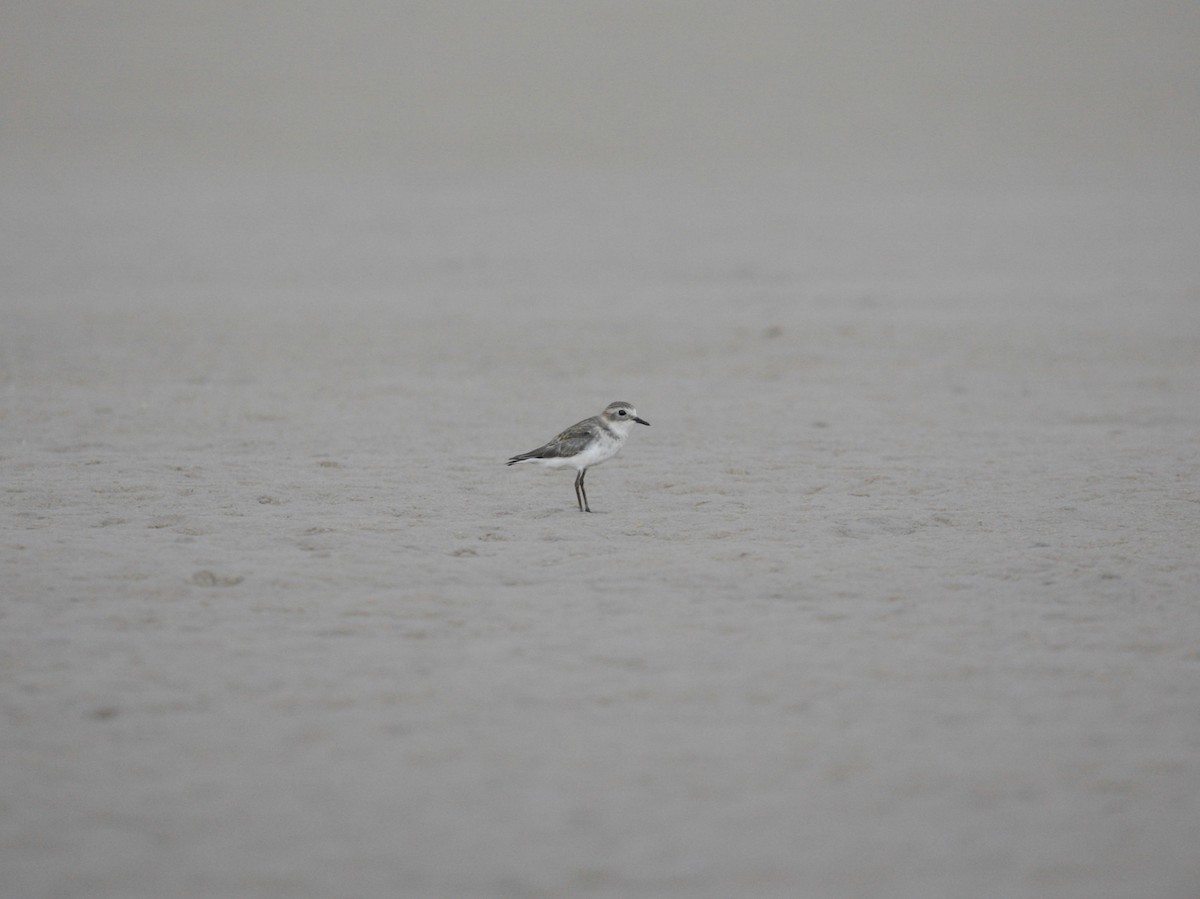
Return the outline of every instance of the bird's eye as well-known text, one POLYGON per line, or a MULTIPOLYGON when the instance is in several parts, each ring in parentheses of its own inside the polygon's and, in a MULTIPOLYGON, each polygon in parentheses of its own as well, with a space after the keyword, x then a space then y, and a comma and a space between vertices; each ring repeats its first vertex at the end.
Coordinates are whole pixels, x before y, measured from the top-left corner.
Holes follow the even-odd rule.
POLYGON ((618 415, 621 416, 625 416, 627 411, 623 409, 618 411, 618 415))

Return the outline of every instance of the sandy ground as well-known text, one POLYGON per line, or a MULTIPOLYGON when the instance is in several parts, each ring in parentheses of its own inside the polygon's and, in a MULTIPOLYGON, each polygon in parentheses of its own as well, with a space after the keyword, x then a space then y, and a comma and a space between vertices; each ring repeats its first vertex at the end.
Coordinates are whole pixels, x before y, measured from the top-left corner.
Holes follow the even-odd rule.
POLYGON ((1200 821, 1200 417, 1194 204, 1144 197, 812 199, 813 224, 781 227, 798 189, 772 183, 707 198, 608 184, 622 200, 605 207, 589 189, 429 185, 369 201, 375 185, 306 194, 335 223, 300 242, 270 232, 279 196, 191 185, 134 200, 146 230, 117 228, 101 259, 62 267, 60 303, 8 303, 4 332, 3 875, 19 896, 818 895, 1189 896, 1200 879, 1194 840, 1200 821), (595 515, 577 513, 568 473, 504 468, 502 461, 615 398, 631 399, 653 424, 588 479, 595 515), (127 264, 180 216, 212 239, 126 284, 127 264), (467 224, 454 254, 443 251, 438 212, 467 224), (571 214, 586 249, 557 253, 555 234, 571 214), (918 246, 940 255, 943 280, 922 280, 918 246), (644 252, 646 231, 675 235, 644 252), (220 227, 232 208, 246 233, 220 227))
MULTIPOLYGON (((837 169, 746 163, 711 149, 707 167, 622 158, 610 164, 362 166, 182 158, 158 147, 150 165, 96 161, 26 109, 8 147, 0 333, 0 889, 22 899, 181 897, 999 897, 1195 899, 1200 881, 1200 189, 1183 164, 1125 168, 1131 140, 1083 179, 1060 178, 1057 159, 992 180, 837 169), (653 423, 588 479, 593 515, 576 511, 570 473, 504 467, 503 460, 622 398, 653 423)), ((117 124, 156 122, 144 104, 117 124)))

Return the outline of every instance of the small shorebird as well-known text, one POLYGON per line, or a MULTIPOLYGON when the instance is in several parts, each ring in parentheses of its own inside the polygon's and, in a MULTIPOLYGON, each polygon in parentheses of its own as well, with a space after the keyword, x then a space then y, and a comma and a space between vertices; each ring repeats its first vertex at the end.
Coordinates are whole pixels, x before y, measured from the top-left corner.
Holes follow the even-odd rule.
POLYGON ((581 511, 591 512, 584 487, 584 478, 588 469, 612 458, 621 450, 634 423, 648 426, 649 422, 639 418, 633 404, 618 401, 610 404, 600 414, 576 423, 542 446, 508 459, 507 466, 522 462, 532 462, 551 468, 571 467, 576 470, 575 488, 578 505, 581 511))

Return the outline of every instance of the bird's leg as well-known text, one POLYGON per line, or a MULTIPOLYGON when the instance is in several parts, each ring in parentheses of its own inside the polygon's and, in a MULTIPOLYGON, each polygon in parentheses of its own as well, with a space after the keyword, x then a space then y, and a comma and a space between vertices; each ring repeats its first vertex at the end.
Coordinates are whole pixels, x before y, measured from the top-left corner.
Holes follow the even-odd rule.
POLYGON ((580 511, 583 511, 583 501, 581 495, 581 485, 583 472, 581 470, 577 475, 574 483, 577 501, 580 511))
POLYGON ((590 507, 587 500, 586 491, 584 484, 584 478, 587 469, 586 468, 580 471, 578 481, 579 485, 579 489, 582 495, 583 501, 583 510, 590 513, 590 507))

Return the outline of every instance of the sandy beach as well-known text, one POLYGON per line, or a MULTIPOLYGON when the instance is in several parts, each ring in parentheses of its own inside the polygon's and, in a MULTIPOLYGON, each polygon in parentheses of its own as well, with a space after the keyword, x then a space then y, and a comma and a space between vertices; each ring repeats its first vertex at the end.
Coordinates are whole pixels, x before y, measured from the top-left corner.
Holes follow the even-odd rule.
POLYGON ((126 2, 105 10, 17 2, 4 38, 3 229, 0 288, 0 893, 22 899, 417 897, 990 897, 1194 899, 1200 892, 1200 122, 1199 13, 1186 4, 1032 4, 951 14, 929 2, 890 14, 865 4, 836 13, 753 4, 734 21, 722 4, 515 4, 526 16, 484 5, 364 4, 352 12, 126 2), (587 479, 592 515, 577 511, 570 474, 502 464, 617 399, 653 422, 587 479))

